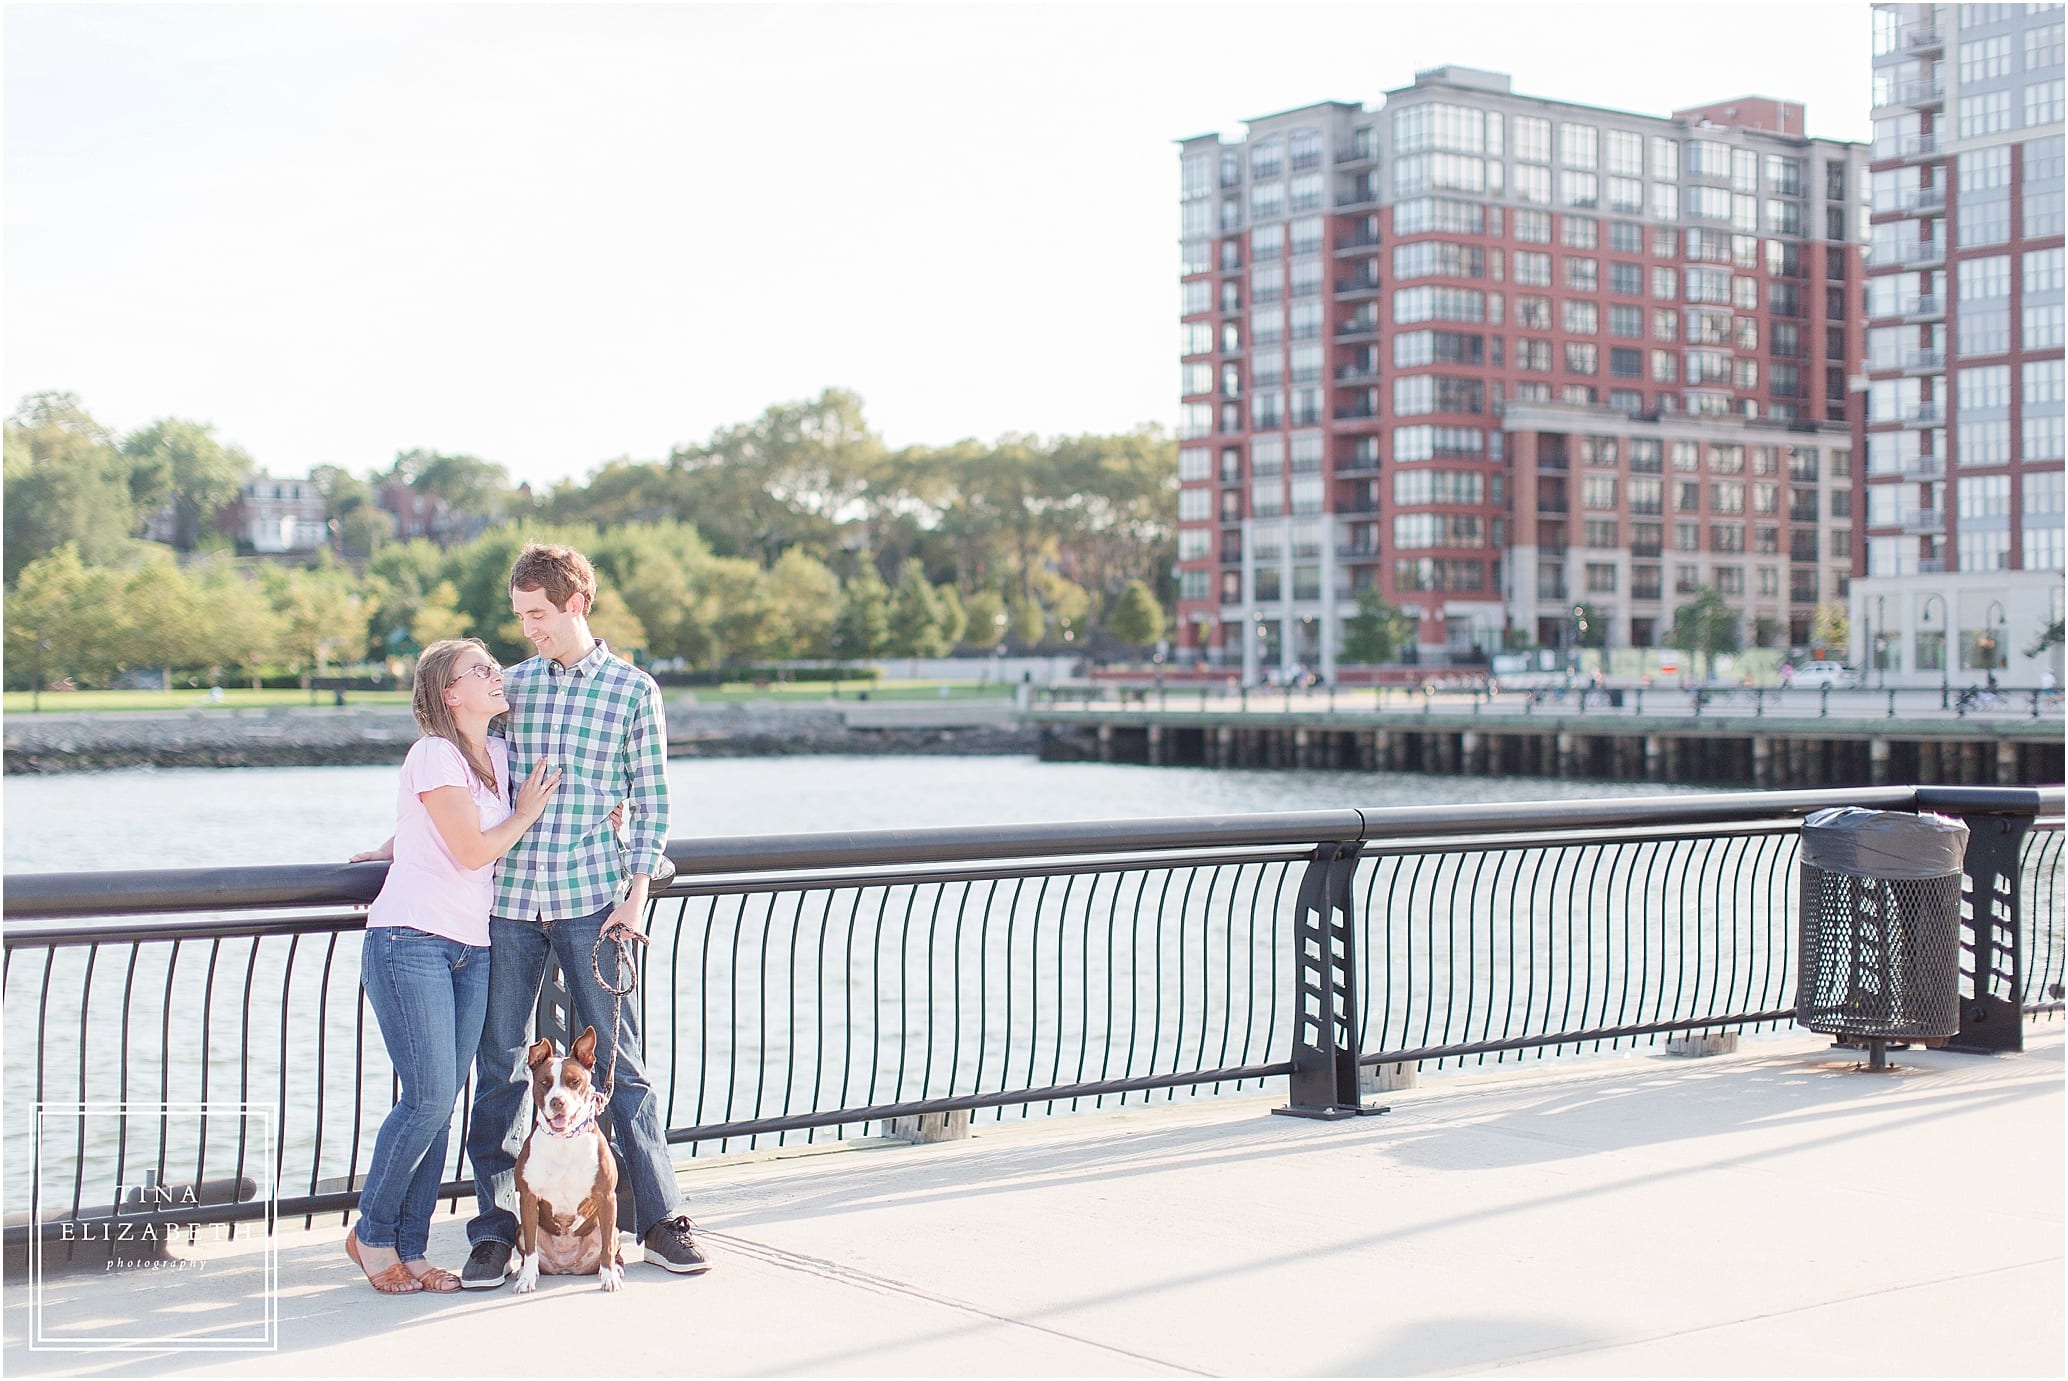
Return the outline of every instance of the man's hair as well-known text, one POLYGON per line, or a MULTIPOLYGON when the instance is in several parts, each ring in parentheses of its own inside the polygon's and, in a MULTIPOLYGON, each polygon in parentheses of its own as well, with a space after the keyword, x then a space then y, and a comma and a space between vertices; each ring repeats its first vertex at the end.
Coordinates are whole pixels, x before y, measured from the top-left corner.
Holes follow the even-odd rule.
POLYGON ((589 606, 593 607, 597 588, 596 574, 587 557, 566 545, 530 543, 524 548, 513 565, 509 581, 511 590, 542 590, 555 608, 563 611, 576 593, 584 595, 589 606))

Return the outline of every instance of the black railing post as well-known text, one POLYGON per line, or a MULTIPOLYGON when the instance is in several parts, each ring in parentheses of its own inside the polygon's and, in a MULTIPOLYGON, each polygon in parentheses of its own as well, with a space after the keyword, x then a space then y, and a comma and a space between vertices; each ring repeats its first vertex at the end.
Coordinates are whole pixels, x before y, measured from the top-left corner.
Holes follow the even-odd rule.
POLYGON ((1294 924, 1295 1007, 1289 1105, 1272 1111, 1285 1115, 1331 1120, 1386 1111, 1361 1105, 1358 1087, 1360 1044, 1356 982, 1356 954, 1352 891, 1361 842, 1326 842, 1316 847, 1300 887, 1294 924))
POLYGON ((2021 845, 2040 809, 2039 793, 2028 789, 1923 787, 1917 791, 1917 808, 1959 818, 1969 829, 1962 881, 1963 909, 1962 963, 1973 966, 1961 974, 1960 1027, 1946 1048, 1973 1053, 2022 1051, 2021 845))
POLYGON ((574 1033, 571 1029, 574 1010, 564 977, 556 961, 549 955, 546 962, 536 1006, 534 1039, 551 1039, 563 1053, 571 1048, 574 1033))

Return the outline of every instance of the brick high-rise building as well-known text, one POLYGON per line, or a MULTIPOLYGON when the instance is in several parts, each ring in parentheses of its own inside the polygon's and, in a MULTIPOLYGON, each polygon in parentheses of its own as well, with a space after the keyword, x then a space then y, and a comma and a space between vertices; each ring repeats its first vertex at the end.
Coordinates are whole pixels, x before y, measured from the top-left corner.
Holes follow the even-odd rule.
POLYGON ((1743 615, 1747 641, 1807 643, 1815 605, 1843 599, 1854 564, 1848 378, 1860 360, 1859 253, 1864 147, 1804 136, 1801 105, 1751 97, 1657 117, 1517 95, 1504 75, 1444 66, 1370 107, 1328 102, 1251 121, 1239 140, 1209 134, 1181 141, 1183 274, 1179 660, 1240 667, 1246 678, 1299 663, 1333 676, 1357 592, 1371 585, 1420 617, 1414 653, 1424 662, 1474 661, 1508 641, 1563 647, 1582 604, 1617 646, 1656 645, 1688 591, 1718 587, 1743 615))
POLYGON ((2060 648, 2028 658, 2040 630, 2063 615, 2063 9, 2057 4, 1890 4, 1873 11, 1874 140, 1871 149, 1871 229, 1867 276, 1866 407, 1860 420, 1865 458, 1864 570, 1851 599, 1854 657, 1879 680, 1894 684, 1972 683, 1996 671, 2025 686, 2060 668, 2060 648))

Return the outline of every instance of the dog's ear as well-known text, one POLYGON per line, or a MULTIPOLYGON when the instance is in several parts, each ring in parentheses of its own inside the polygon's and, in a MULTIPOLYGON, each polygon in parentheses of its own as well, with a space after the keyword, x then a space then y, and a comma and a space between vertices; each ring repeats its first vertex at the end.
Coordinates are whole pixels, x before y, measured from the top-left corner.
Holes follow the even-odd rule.
POLYGON ((527 1069, 535 1069, 541 1064, 553 1058, 553 1043, 547 1039, 541 1039, 530 1047, 527 1053, 526 1062, 527 1069))
POLYGON ((593 1070, 595 1066, 595 1053, 597 1042, 597 1036, 593 1027, 587 1027, 573 1044, 570 1053, 574 1059, 586 1069, 593 1070))

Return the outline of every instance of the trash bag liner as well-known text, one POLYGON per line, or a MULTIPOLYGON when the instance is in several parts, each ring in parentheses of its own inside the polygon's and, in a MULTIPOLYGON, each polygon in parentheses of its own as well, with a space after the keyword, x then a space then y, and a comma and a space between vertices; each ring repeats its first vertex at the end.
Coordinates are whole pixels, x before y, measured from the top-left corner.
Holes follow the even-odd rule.
POLYGON ((1806 817, 1801 834, 1801 861, 1825 870, 1873 879, 1931 879, 1962 872, 1969 831, 1964 823, 1938 814, 1877 811, 1854 807, 1821 810, 1806 817))

